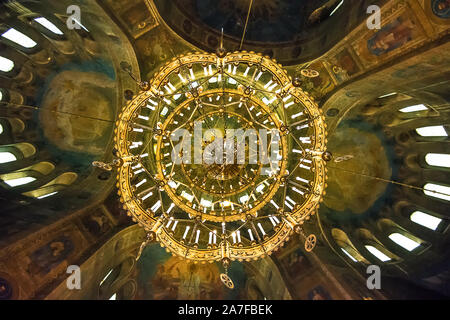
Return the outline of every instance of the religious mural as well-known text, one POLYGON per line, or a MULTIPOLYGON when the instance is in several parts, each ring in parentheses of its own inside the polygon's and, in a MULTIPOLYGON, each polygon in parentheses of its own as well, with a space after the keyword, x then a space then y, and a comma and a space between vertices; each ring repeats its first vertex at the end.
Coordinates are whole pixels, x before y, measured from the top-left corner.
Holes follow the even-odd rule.
POLYGON ((401 48, 406 49, 411 47, 415 44, 425 39, 424 29, 416 17, 405 10, 401 11, 388 20, 386 18, 382 21, 388 21, 383 24, 381 30, 369 30, 362 40, 361 39, 355 47, 358 54, 365 64, 370 65, 376 64, 379 60, 375 57, 385 60, 392 57, 401 48))
POLYGON ((145 0, 137 0, 128 2, 111 0, 107 0, 108 5, 113 9, 121 23, 133 37, 133 38, 137 39, 138 38, 153 28, 158 26, 158 22, 153 14, 148 14, 150 13, 150 9, 145 0))
POLYGON ((306 256, 300 248, 294 248, 294 250, 287 255, 280 258, 281 265, 285 270, 289 278, 289 282, 293 282, 297 281, 310 271, 311 266, 310 262, 306 256))
POLYGON ((368 48, 371 53, 377 56, 383 55, 402 46, 409 41, 413 40, 413 32, 416 27, 416 25, 412 22, 410 18, 404 18, 400 17, 385 26, 372 37, 368 41, 368 48))
POLYGON ((350 79, 350 77, 356 74, 361 71, 360 68, 347 47, 339 53, 334 57, 330 59, 330 63, 332 64, 332 68, 333 74, 339 84, 344 82, 350 79))
POLYGON ((27 266, 29 274, 38 274, 45 275, 69 257, 69 256, 74 250, 74 245, 72 241, 69 237, 63 235, 57 238, 31 253, 29 257, 32 262, 27 266))
POLYGON ((393 156, 386 153, 390 148, 384 138, 378 136, 368 127, 361 125, 362 122, 356 120, 341 123, 338 129, 330 139, 329 143, 329 147, 333 152, 335 161, 329 165, 327 193, 324 198, 324 202, 327 207, 340 212, 347 211, 354 213, 360 214, 371 208, 374 203, 386 190, 386 183, 359 175, 352 174, 352 172, 363 172, 371 176, 380 177, 386 179, 390 179, 392 175, 392 167, 390 162, 393 156), (337 162, 337 159, 345 159, 347 160, 337 162))
POLYGON ((431 4, 432 8, 434 14, 440 18, 445 19, 449 19, 450 17, 450 0, 432 0, 431 4))
POLYGON ((83 224, 92 235, 96 237, 99 237, 103 235, 108 232, 112 228, 112 224, 111 222, 105 215, 98 211, 96 211, 89 215, 87 215, 82 219, 83 223, 83 224))
POLYGON ((82 152, 94 155, 102 154, 106 146, 109 142, 112 131, 115 107, 112 102, 116 100, 115 87, 115 73, 110 64, 104 61, 98 60, 84 63, 80 65, 70 64, 62 67, 60 71, 49 77, 45 86, 42 91, 41 111, 39 115, 44 136, 60 150, 72 152, 82 152))
POLYGON ((318 286, 314 288, 308 293, 308 300, 332 300, 330 293, 322 286, 318 286))
POLYGON ((283 250, 276 253, 275 256, 277 263, 288 287, 292 295, 292 299, 301 300, 332 300, 332 296, 331 291, 335 290, 326 280, 323 276, 317 265, 312 261, 310 255, 304 251, 303 242, 290 241, 283 250))
POLYGON ((164 65, 167 61, 180 54, 194 51, 189 47, 181 42, 172 34, 160 27, 156 27, 145 34, 136 41, 137 52, 140 56, 140 60, 144 62, 141 66, 141 73, 145 79, 152 79, 154 72, 164 65))
POLYGON ((169 300, 185 299, 187 300, 246 299, 246 278, 242 263, 233 262, 229 270, 229 275, 233 280, 235 285, 235 289, 231 290, 225 287, 221 282, 219 276, 223 271, 221 266, 216 263, 203 265, 199 264, 189 263, 169 254, 163 249, 159 245, 155 244, 145 248, 137 265, 137 275, 138 289, 135 299, 146 299, 169 300))

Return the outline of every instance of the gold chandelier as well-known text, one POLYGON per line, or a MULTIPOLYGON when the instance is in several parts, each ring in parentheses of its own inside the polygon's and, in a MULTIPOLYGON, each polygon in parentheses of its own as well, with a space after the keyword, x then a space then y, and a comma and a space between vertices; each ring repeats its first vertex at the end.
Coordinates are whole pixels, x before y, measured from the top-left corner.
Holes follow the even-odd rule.
POLYGON ((280 248, 294 232, 301 233, 301 225, 315 213, 324 193, 326 174, 325 162, 331 157, 326 150, 326 127, 322 113, 311 97, 299 88, 299 79, 292 80, 284 69, 273 60, 258 54, 243 51, 226 54, 219 50, 217 54, 196 53, 178 56, 161 68, 151 82, 144 84, 143 89, 123 109, 116 124, 115 132, 117 177, 120 200, 132 219, 147 231, 148 241, 157 241, 171 253, 188 260, 202 263, 220 261, 227 267, 232 260, 245 261, 255 260, 270 254, 280 248), (223 148, 228 130, 244 130, 256 134, 256 145, 246 141, 247 135, 237 144, 227 149, 229 157, 225 160, 212 146, 223 148), (239 151, 248 154, 272 155, 269 161, 235 161, 239 151), (197 141, 200 153, 190 151, 186 148, 197 141), (185 133, 176 140, 172 139, 181 129, 185 133), (180 157, 183 161, 174 162, 174 155, 180 157), (261 133, 265 131, 269 133, 265 140, 261 133), (213 158, 225 161, 207 161, 213 158))

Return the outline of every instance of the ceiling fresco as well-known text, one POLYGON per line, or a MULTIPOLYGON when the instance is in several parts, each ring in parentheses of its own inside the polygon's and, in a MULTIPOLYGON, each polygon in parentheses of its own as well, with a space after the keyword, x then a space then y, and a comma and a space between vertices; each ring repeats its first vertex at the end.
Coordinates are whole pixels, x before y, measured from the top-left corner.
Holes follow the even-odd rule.
POLYGON ((93 155, 102 155, 110 139, 116 106, 111 103, 115 98, 115 72, 110 63, 98 60, 63 66, 61 71, 52 76, 47 77, 47 82, 43 89, 42 99, 37 99, 37 103, 41 106, 40 117, 43 133, 48 141, 61 151, 77 152, 87 153, 93 155))
POLYGON ((415 298, 448 298, 450 294, 448 235, 450 223, 448 201, 424 196, 423 185, 429 181, 448 186, 449 167, 427 165, 425 155, 432 152, 448 154, 450 54, 450 5, 448 0, 415 0, 345 1, 341 9, 329 16, 340 0, 299 1, 277 0, 254 0, 242 49, 258 52, 286 66, 288 75, 299 80, 299 86, 316 101, 325 118, 328 134, 327 146, 333 157, 327 165, 327 188, 319 209, 302 226, 304 234, 295 234, 277 251, 260 261, 244 262, 233 261, 228 272, 236 288, 230 291, 220 281, 221 263, 195 264, 178 259, 156 244, 149 244, 135 261, 146 234, 128 215, 117 194, 114 172, 92 167, 93 160, 109 163, 113 157, 114 123, 128 100, 139 92, 139 86, 123 69, 124 62, 130 65, 133 76, 147 82, 169 61, 178 55, 199 51, 216 52, 224 28, 224 47, 230 51, 239 49, 249 2, 233 0, 116 0, 76 1, 82 8, 82 21, 89 31, 68 30, 65 25, 69 0, 45 1, 21 1, 20 6, 0 6, 1 28, 12 25, 32 36, 38 43, 37 48, 24 52, 0 38, 0 53, 15 61, 15 68, 10 74, 0 73, 0 101, 0 150, 22 143, 30 144, 35 153, 13 163, 0 163, 0 299, 109 299, 116 293, 119 300, 212 300, 216 299, 249 300, 277 299, 316 300, 415 298), (60 39, 41 34, 29 20, 37 15, 46 16, 66 33, 60 39), (374 293, 366 288, 366 267, 371 264, 381 264, 386 287, 374 293), (86 275, 84 289, 70 292, 66 289, 67 266, 79 264, 86 275), (382 8, 381 30, 369 30, 365 23, 368 4, 379 4, 382 8), (410 220, 412 211, 423 211, 441 219, 439 226, 432 230, 410 220), (14 189, 3 183, 11 174, 21 176, 31 172, 37 181, 14 189), (421 245, 410 252, 388 238, 394 232, 408 236, 421 245), (415 129, 427 126, 442 126, 448 137, 420 137, 415 129), (383 263, 368 251, 367 245, 375 246, 390 257, 383 263), (401 108, 423 104, 428 110, 408 113, 400 112, 401 108), (316 235, 315 249, 310 253, 304 243, 309 235, 316 235), (47 189, 58 193, 39 200, 47 189), (341 250, 346 249, 356 262, 341 250))
MULTIPOLYGON (((296 40, 299 34, 308 32, 309 18, 314 11, 320 8, 326 3, 331 7, 337 4, 338 0, 328 1, 324 0, 311 2, 309 1, 296 1, 280 0, 272 1, 255 1, 250 15, 246 33, 246 38, 250 41, 284 42, 296 40)), ((222 27, 225 33, 236 38, 241 38, 244 27, 249 4, 244 1, 226 0, 212 1, 214 0, 195 0, 191 1, 181 0, 176 0, 173 4, 184 8, 197 16, 200 21, 215 30, 221 30, 222 27)))
POLYGON ((232 264, 230 268, 230 276, 234 279, 235 289, 231 290, 225 287, 220 280, 219 276, 223 271, 221 266, 217 263, 205 265, 190 263, 173 256, 168 253, 158 245, 153 245, 146 248, 143 252, 136 269, 138 286, 136 299, 141 300, 153 299, 160 300, 205 300, 216 299, 236 300, 247 299, 246 288, 246 282, 248 277, 245 273, 243 265, 239 263, 232 264))
MULTIPOLYGON (((352 30, 364 17, 360 8, 367 8, 369 2, 361 1, 357 7, 345 2, 341 10, 331 16, 330 15, 341 2, 336 0, 306 1, 254 1, 250 12, 242 50, 260 52, 274 58, 284 65, 294 65, 300 62, 309 61, 319 57, 346 35, 344 30, 352 30), (263 43, 271 43, 270 48, 263 43)), ((202 0, 181 0, 173 1, 155 0, 155 6, 163 21, 182 38, 203 50, 214 52, 220 42, 222 27, 224 31, 224 43, 226 48, 231 51, 239 49, 246 21, 249 4, 243 1, 222 0, 218 1, 202 0)), ((377 1, 376 4, 381 4, 385 1, 377 1)))
POLYGON ((369 210, 385 191, 387 186, 386 183, 378 180, 370 180, 365 176, 357 176, 349 174, 348 172, 357 172, 368 176, 377 177, 388 180, 393 178, 393 158, 392 143, 389 143, 384 137, 380 137, 373 133, 373 129, 362 121, 361 119, 343 121, 336 131, 336 134, 331 137, 329 145, 334 151, 335 158, 333 162, 329 167, 329 178, 327 192, 324 202, 325 206, 337 212, 335 216, 342 216, 342 211, 349 211, 355 214, 361 214, 369 210))

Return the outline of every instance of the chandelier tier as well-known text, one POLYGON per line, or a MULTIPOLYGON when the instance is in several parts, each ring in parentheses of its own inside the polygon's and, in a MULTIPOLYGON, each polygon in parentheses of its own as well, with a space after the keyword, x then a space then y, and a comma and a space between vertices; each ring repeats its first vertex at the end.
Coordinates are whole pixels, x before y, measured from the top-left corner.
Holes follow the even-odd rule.
POLYGON ((236 52, 224 55, 199 53, 178 56, 161 68, 151 82, 124 107, 116 124, 115 137, 118 172, 118 185, 120 199, 129 215, 147 231, 149 239, 157 241, 171 253, 191 261, 204 263, 218 261, 243 260, 255 260, 272 253, 285 243, 294 231, 300 233, 302 224, 315 213, 324 193, 326 174, 325 162, 329 156, 326 150, 326 126, 321 111, 311 97, 295 85, 284 69, 273 60, 251 52, 236 52))

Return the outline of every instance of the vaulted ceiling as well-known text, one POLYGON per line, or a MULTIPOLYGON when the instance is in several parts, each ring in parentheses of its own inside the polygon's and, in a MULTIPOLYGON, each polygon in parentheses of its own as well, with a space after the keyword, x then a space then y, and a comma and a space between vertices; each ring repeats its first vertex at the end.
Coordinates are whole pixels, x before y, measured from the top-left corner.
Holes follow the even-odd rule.
MULTIPOLYGON (((448 2, 436 0, 370 1, 346 2, 335 11, 341 1, 278 1, 254 1, 242 49, 264 53, 286 66, 290 76, 300 78, 303 89, 317 100, 326 117, 329 135, 328 148, 334 156, 328 167, 328 187, 319 211, 304 225, 305 235, 317 234, 318 242, 312 254, 304 252, 304 236, 297 237, 278 253, 262 262, 235 268, 241 285, 239 298, 308 299, 312 293, 337 299, 448 297, 450 280, 448 194, 449 179, 448 160, 450 52, 448 2), (381 292, 368 291, 365 284, 366 267, 371 264, 382 264, 386 286, 381 292), (367 6, 377 4, 382 7, 382 30, 369 30, 365 22, 367 6), (411 250, 391 238, 394 233, 414 246, 411 250), (426 191, 426 184, 441 186, 442 193, 426 191), (318 77, 304 77, 304 69, 318 71, 318 77), (384 262, 370 247, 387 257, 384 262), (396 292, 395 287, 406 288, 403 292, 396 292)), ((249 3, 231 0, 124 0, 62 1, 12 1, 0 7, 0 35, 13 28, 31 38, 36 43, 29 48, 0 36, 0 56, 12 62, 14 66, 0 70, 0 232, 0 282, 7 291, 0 291, 0 298, 108 298, 117 291, 123 299, 170 297, 175 293, 164 289, 161 278, 166 277, 172 285, 183 280, 145 259, 139 264, 132 262, 145 235, 128 218, 116 195, 114 173, 92 167, 92 161, 110 161, 113 157, 114 123, 121 109, 139 88, 120 65, 129 64, 135 77, 149 81, 158 69, 177 55, 195 51, 216 51, 224 29, 224 45, 229 51, 239 50, 249 3), (64 290, 65 268, 72 264, 82 265, 88 270, 94 286, 76 294, 64 290), (83 28, 71 30, 67 26, 67 7, 79 1, 83 28), (55 33, 37 22, 39 16, 48 19, 62 34, 55 33), (149 278, 159 291, 150 292, 145 283, 149 278), (100 285, 111 269, 114 276, 100 285), (141 271, 147 268, 155 271, 151 274, 141 271)), ((175 262, 156 248, 150 246, 144 256, 158 256, 161 265, 196 272, 209 286, 202 295, 225 295, 211 278, 218 272, 214 266, 203 272, 175 262)))

